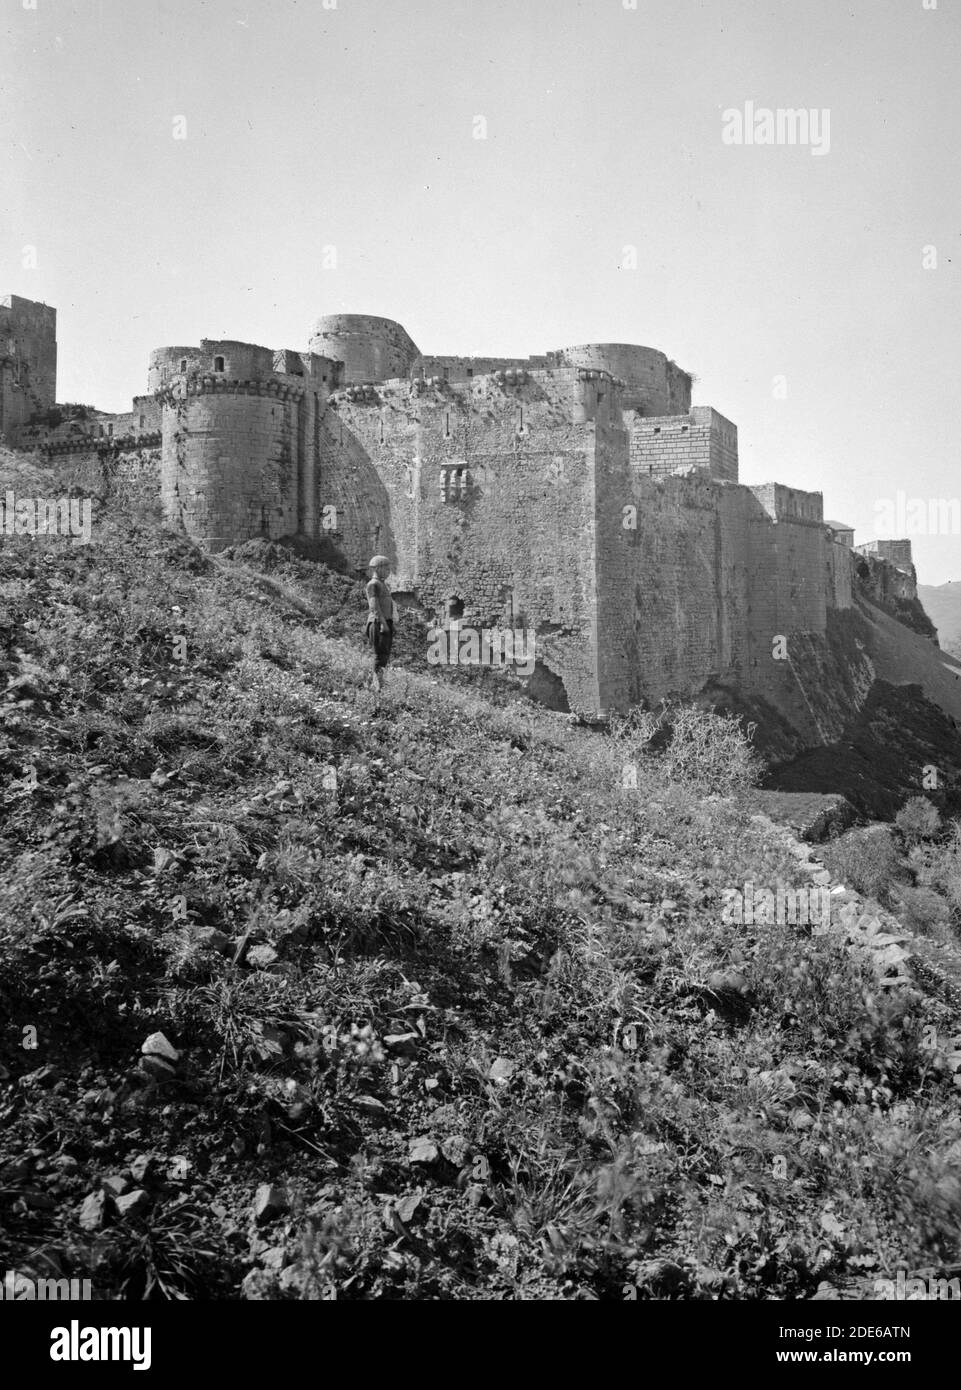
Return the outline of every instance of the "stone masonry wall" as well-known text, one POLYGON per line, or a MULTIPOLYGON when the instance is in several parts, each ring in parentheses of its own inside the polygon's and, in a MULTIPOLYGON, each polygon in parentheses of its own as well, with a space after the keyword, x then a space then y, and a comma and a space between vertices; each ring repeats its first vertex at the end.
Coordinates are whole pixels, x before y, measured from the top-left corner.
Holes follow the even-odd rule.
POLYGON ((190 390, 185 396, 164 395, 161 485, 166 516, 214 550, 262 535, 274 539, 295 533, 298 525, 297 459, 298 455, 298 397, 287 385, 267 382, 190 390))
POLYGON ((806 697, 799 689, 795 655, 800 640, 824 638, 828 606, 851 606, 851 561, 814 518, 820 499, 807 494, 778 497, 784 517, 776 523, 753 489, 713 479, 705 470, 683 477, 650 475, 635 467, 627 441, 611 432, 598 447, 597 578, 600 643, 598 658, 602 710, 696 692, 711 683, 732 684, 764 694, 780 705, 796 704, 803 720, 806 697))
POLYGON ((54 308, 13 295, 0 298, 0 439, 17 444, 19 430, 36 413, 48 410, 55 404, 57 359, 56 312, 54 308))
POLYGON ((664 416, 686 414, 690 410, 692 378, 658 350, 630 344, 591 343, 568 347, 548 354, 548 366, 571 366, 603 371, 624 383, 622 398, 625 409, 639 410, 646 415, 664 416))
POLYGON ((392 380, 358 401, 340 393, 329 400, 322 419, 319 502, 337 507, 339 544, 359 570, 375 550, 389 555, 395 589, 413 591, 438 622, 459 602, 464 625, 531 625, 537 633, 538 654, 564 681, 571 705, 605 712, 673 694, 692 695, 711 682, 734 683, 804 707, 790 657, 798 635, 824 637, 827 607, 851 605, 851 555, 832 541, 821 520, 821 496, 774 485, 753 489, 710 475, 712 435, 722 470, 731 471, 731 424, 712 410, 669 419, 678 439, 689 420, 687 456, 703 455, 703 467, 686 477, 647 474, 636 466, 636 436, 628 433, 614 381, 591 369, 535 371, 513 386, 486 375, 461 385, 392 380), (780 638, 788 639, 786 659, 775 658, 780 638), (625 525, 625 507, 635 507, 633 526, 625 525))
POLYGON ((737 427, 710 407, 696 407, 687 415, 649 416, 636 413, 631 417, 630 453, 632 466, 652 477, 661 477, 693 468, 705 471, 720 479, 736 482, 738 477, 737 427))
POLYGON ((343 363, 342 382, 346 384, 379 382, 408 375, 420 351, 401 325, 392 320, 369 315, 339 314, 324 316, 317 321, 309 344, 311 352, 343 363))
POLYGON ((157 433, 153 441, 128 441, 120 446, 81 441, 42 450, 43 460, 55 464, 57 478, 62 479, 68 488, 93 496, 112 495, 139 502, 160 502, 161 456, 160 437, 157 433))
POLYGON ((830 608, 839 609, 852 608, 854 601, 855 557, 852 549, 845 543, 835 540, 827 545, 827 603, 830 608))
POLYGON ((421 604, 441 622, 454 602, 463 604, 462 625, 534 629, 537 659, 563 679, 571 703, 587 709, 596 707, 593 516, 594 498, 594 423, 574 424, 573 405, 578 373, 564 370, 531 374, 526 382, 510 386, 485 375, 463 390, 398 380, 381 384, 376 401, 358 403, 339 395, 329 400, 322 424, 321 497, 343 515, 340 543, 355 564, 362 567, 375 547, 390 557, 394 589, 416 589, 421 604))
POLYGON ((857 553, 874 555, 895 565, 909 568, 913 566, 911 539, 889 539, 887 540, 875 540, 856 547, 857 553))
POLYGON ((526 358, 499 358, 440 356, 421 356, 412 364, 411 375, 428 378, 436 376, 453 384, 463 384, 475 376, 487 375, 499 370, 544 370, 548 365, 546 356, 526 358))

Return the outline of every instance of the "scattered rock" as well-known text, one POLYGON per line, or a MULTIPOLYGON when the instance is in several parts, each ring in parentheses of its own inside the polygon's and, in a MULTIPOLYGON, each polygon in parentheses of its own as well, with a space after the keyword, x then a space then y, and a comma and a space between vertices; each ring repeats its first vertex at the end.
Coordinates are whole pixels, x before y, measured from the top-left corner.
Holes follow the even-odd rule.
POLYGON ((172 1064, 176 1064, 180 1058, 180 1053, 175 1049, 162 1032, 158 1031, 150 1035, 141 1046, 141 1053, 146 1057, 158 1057, 172 1064))
POLYGON ((117 1198, 116 1203, 117 1212, 121 1218, 134 1217, 139 1217, 145 1214, 150 1206, 150 1197, 144 1189, 140 1188, 121 1196, 117 1198))
POLYGON ((439 1148, 428 1136, 421 1136, 410 1141, 409 1150, 409 1159, 410 1163, 430 1164, 436 1161, 439 1155, 439 1148))
POLYGON ((107 1194, 102 1191, 88 1194, 81 1205, 79 1215, 79 1224, 84 1231, 95 1231, 99 1229, 105 1224, 107 1213, 107 1194))
POLYGON ((247 1274, 241 1284, 241 1293, 244 1300, 257 1301, 268 1301, 276 1297, 277 1287, 277 1281, 276 1276, 273 1272, 261 1269, 254 1269, 247 1274))
POLYGON ((285 1189, 267 1184, 263 1184, 257 1188, 253 1205, 253 1214, 256 1224, 260 1225, 264 1224, 289 1211, 289 1199, 285 1189))
POLYGON ((441 1141, 441 1151, 446 1159, 457 1167, 462 1167, 466 1160, 470 1151, 468 1142, 463 1135, 452 1135, 441 1141))
POLYGON ((78 1170, 79 1166, 77 1159, 68 1154, 60 1154, 53 1161, 53 1165, 56 1170, 65 1176, 69 1176, 73 1174, 78 1170))
POLYGON ((421 1203, 421 1195, 418 1193, 414 1193, 400 1200, 396 1203, 394 1208, 401 1221, 406 1224, 410 1223, 417 1210, 421 1203))
POLYGON ((257 969, 266 969, 278 961, 278 952, 267 943, 254 946, 247 952, 246 959, 247 963, 257 969))
POLYGON ((141 1184, 151 1175, 154 1167, 154 1158, 150 1155, 138 1155, 130 1164, 128 1170, 134 1182, 141 1184))
POLYGON ((515 1069, 515 1064, 509 1059, 505 1057, 498 1057, 491 1065, 488 1074, 488 1078, 502 1084, 506 1084, 510 1079, 515 1069))
POLYGON ((377 1098, 362 1094, 354 1097, 353 1101, 354 1107, 372 1115, 386 1115, 386 1108, 382 1102, 377 1098))
POLYGON ((385 1046, 392 1052, 407 1055, 415 1055, 420 1041, 420 1035, 415 1032, 406 1032, 406 1033, 386 1035, 383 1040, 385 1046))
POLYGON ((102 1180, 101 1185, 102 1189, 117 1198, 130 1190, 130 1183, 126 1176, 122 1174, 112 1174, 102 1180))

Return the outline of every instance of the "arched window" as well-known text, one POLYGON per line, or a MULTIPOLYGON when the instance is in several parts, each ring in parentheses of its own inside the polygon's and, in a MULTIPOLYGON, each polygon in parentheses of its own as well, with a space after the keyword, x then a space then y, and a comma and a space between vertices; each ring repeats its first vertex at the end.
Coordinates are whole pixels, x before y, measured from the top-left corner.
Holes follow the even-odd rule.
POLYGON ((214 356, 214 371, 219 373, 225 371, 225 360, 223 356, 214 356))

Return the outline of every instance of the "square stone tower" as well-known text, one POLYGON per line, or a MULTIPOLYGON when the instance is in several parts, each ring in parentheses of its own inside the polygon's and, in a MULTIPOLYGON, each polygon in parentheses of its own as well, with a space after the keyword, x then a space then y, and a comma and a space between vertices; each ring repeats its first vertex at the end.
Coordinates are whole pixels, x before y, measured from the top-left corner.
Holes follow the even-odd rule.
POLYGON ((0 440, 9 445, 16 444, 20 429, 36 415, 52 408, 56 401, 56 370, 57 364, 56 309, 12 294, 0 298, 0 440))

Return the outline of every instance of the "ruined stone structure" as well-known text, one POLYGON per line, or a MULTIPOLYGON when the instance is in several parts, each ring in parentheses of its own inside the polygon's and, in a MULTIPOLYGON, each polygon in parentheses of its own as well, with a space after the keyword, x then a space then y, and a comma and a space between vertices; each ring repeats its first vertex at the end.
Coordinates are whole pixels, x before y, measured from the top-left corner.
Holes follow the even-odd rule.
POLYGON ((0 442, 12 445, 18 444, 20 429, 37 415, 50 410, 56 402, 56 309, 13 295, 0 298, 0 442))
POLYGON ((596 714, 718 685, 754 692, 785 708, 806 702, 793 654, 825 637, 830 614, 852 606, 857 564, 877 564, 857 554, 839 523, 824 523, 821 495, 773 483, 752 487, 738 483, 737 427, 711 407, 691 406, 691 377, 656 349, 624 344, 585 344, 525 359, 426 356, 399 324, 382 318, 343 314, 319 319, 305 353, 221 340, 159 349, 150 358, 147 396, 136 398, 130 414, 66 423, 34 440, 51 453, 104 457, 157 483, 167 520, 213 550, 258 537, 330 540, 359 574, 374 551, 390 556, 394 594, 436 622, 534 631, 537 662, 530 689, 556 703, 596 714))
POLYGON ((876 540, 855 547, 859 554, 876 556, 906 570, 913 566, 911 543, 909 539, 896 539, 894 540, 876 540))

